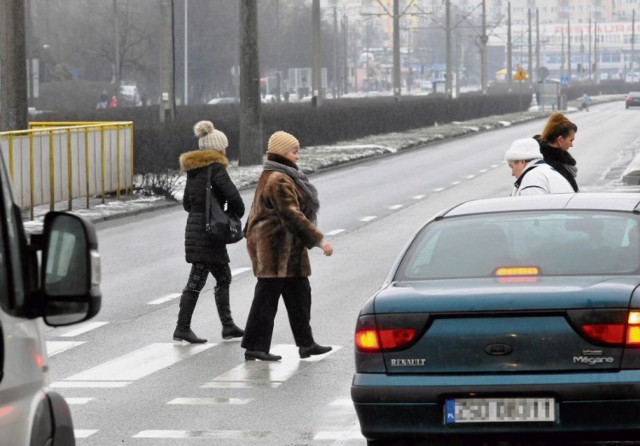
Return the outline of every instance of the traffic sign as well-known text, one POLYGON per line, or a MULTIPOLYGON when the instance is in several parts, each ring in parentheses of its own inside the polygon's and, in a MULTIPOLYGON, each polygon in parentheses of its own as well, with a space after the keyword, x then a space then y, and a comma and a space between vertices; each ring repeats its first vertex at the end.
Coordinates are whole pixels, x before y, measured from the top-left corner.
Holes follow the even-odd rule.
POLYGON ((567 76, 562 76, 560 80, 561 85, 563 86, 567 86, 569 83, 569 77, 567 76))
POLYGON ((521 67, 519 67, 516 73, 513 78, 514 80, 523 81, 528 79, 527 75, 523 68, 521 67))

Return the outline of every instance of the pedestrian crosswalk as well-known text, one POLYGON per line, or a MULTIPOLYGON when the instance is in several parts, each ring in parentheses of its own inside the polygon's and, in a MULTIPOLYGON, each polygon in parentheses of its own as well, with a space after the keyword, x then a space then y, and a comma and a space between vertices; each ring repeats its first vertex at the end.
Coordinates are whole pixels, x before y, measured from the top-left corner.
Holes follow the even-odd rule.
MULTIPOLYGON (((52 383, 51 387, 55 389, 80 389, 81 394, 67 399, 68 404, 79 409, 83 406, 101 403, 105 390, 126 388, 154 374, 195 356, 219 347, 217 343, 194 344, 176 343, 151 343, 52 383)), ((282 356, 283 360, 275 362, 244 361, 198 385, 204 389, 224 389, 225 395, 208 395, 204 397, 195 397, 182 394, 158 403, 173 407, 242 407, 254 404, 254 398, 240 390, 241 394, 228 396, 230 390, 233 394, 234 389, 277 389, 297 374, 339 351, 343 346, 334 345, 332 350, 325 354, 303 359, 299 358, 297 345, 289 344, 277 344, 272 346, 271 352, 282 356)), ((345 445, 364 444, 349 396, 331 402, 327 408, 328 420, 313 436, 313 442, 318 444, 345 445), (352 420, 346 425, 340 426, 346 420, 352 420)), ((268 433, 260 431, 210 430, 180 430, 170 429, 141 429, 130 438, 154 440, 164 439, 168 441, 189 438, 236 440, 263 440, 268 433)), ((79 341, 47 341, 48 355, 58 355, 84 343, 79 341)), ((89 439, 102 431, 95 426, 76 426, 75 435, 82 446, 82 439, 89 439)), ((94 329, 101 325, 95 324, 94 329)))

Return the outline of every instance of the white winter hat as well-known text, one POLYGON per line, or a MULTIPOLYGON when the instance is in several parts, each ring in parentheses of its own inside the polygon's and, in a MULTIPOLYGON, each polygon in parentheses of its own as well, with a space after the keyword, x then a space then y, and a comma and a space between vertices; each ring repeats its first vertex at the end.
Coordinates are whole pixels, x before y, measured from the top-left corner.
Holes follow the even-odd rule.
POLYGON ((539 144, 534 138, 526 138, 515 140, 505 154, 505 161, 517 161, 537 159, 542 157, 540 150, 539 144))
POLYGON ((200 150, 217 150, 222 152, 225 151, 228 146, 228 141, 226 135, 222 132, 215 129, 213 123, 210 121, 199 121, 194 127, 194 133, 200 139, 198 140, 200 150))

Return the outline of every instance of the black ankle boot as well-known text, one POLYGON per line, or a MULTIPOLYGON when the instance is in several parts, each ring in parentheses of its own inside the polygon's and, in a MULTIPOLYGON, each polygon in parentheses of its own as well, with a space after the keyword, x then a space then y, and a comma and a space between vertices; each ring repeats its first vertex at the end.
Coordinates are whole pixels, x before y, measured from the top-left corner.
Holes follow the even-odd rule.
POLYGON ((230 325, 225 325, 223 326, 222 335, 223 339, 227 340, 230 339, 243 337, 244 333, 244 331, 240 328, 235 325, 236 324, 232 324, 230 325))
POLYGON ((191 329, 190 326, 192 315, 196 305, 200 293, 186 290, 181 294, 178 319, 176 328, 173 335, 173 339, 177 341, 186 341, 190 343, 204 343, 208 340, 196 336, 191 329))
POLYGON ((173 336, 173 340, 178 341, 185 341, 191 343, 206 343, 208 339, 198 338, 195 334, 190 328, 186 329, 178 327, 176 327, 173 336))
POLYGON ((319 355, 324 354, 332 350, 332 346, 322 346, 314 343, 308 346, 299 348, 299 352, 300 358, 307 358, 311 355, 319 355))
POLYGON ((278 355, 274 355, 267 352, 255 351, 245 350, 245 360, 248 361, 258 360, 265 361, 277 361, 283 358, 278 355))

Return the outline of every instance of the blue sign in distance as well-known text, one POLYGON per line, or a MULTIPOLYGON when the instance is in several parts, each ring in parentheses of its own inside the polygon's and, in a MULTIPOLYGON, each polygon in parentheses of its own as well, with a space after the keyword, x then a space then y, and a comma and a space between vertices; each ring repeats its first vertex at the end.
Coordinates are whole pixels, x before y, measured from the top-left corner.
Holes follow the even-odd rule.
POLYGON ((561 85, 565 86, 569 84, 569 80, 568 76, 562 76, 560 80, 561 85))

